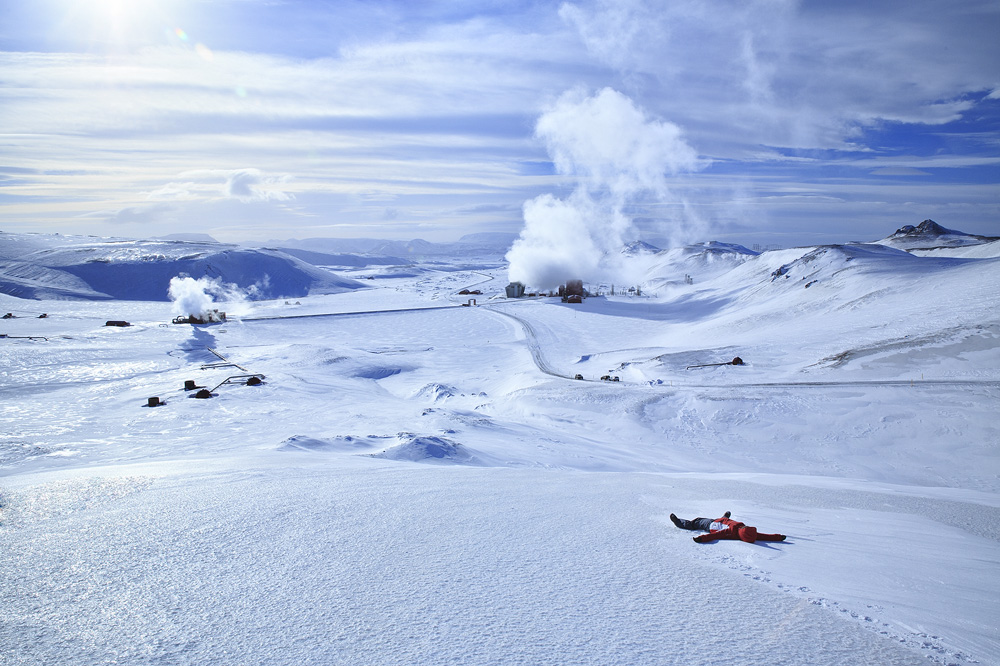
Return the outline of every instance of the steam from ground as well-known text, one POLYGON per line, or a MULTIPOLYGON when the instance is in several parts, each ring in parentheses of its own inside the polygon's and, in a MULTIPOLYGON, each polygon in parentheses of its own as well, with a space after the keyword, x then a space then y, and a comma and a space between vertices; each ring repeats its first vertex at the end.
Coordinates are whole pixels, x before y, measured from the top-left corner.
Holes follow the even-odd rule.
POLYGON ((173 303, 173 314, 180 316, 194 316, 202 318, 206 318, 216 304, 216 299, 224 300, 228 302, 244 300, 244 293, 235 285, 226 285, 216 278, 203 277, 198 279, 188 277, 175 277, 169 282, 168 295, 173 303))
POLYGON ((625 244, 639 238, 633 222, 623 211, 642 196, 663 200, 669 197, 664 175, 696 170, 704 166, 694 149, 684 141, 680 128, 669 122, 651 119, 626 96, 607 87, 589 98, 579 91, 568 91, 537 121, 535 134, 545 142, 558 172, 575 180, 575 189, 564 200, 547 193, 523 204, 525 227, 507 255, 510 280, 543 289, 554 288, 568 279, 581 278, 590 281, 637 283, 643 268, 620 253, 625 244))

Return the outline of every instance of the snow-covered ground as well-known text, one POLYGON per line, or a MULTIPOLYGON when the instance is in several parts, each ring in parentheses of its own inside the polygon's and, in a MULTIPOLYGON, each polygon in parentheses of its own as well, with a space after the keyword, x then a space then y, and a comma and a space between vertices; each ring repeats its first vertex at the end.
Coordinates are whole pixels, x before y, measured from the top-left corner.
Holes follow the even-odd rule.
POLYGON ((366 288, 291 299, 223 304, 230 321, 208 326, 174 325, 171 302, 28 300, 2 295, 0 361, 0 664, 945 664, 1000 663, 1000 423, 1000 261, 987 245, 909 254, 888 244, 727 253, 723 247, 660 255, 641 297, 601 296, 573 306, 552 298, 502 299, 506 269, 461 260, 350 275, 366 288), (788 534, 786 542, 697 544, 668 517, 718 516, 727 510, 764 531, 788 534), (202 401, 183 388, 189 379, 215 395, 202 401), (226 378, 263 374, 261 387, 226 378), (737 355, 747 364, 689 367, 730 361, 737 355), (107 320, 128 320, 131 327, 105 327, 107 320))

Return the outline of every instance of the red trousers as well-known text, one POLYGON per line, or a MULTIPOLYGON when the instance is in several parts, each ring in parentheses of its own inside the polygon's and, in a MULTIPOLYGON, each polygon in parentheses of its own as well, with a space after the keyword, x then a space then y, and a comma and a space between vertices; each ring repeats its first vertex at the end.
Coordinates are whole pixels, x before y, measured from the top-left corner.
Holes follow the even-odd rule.
POLYGON ((706 543, 718 540, 741 540, 750 543, 757 541, 784 541, 787 536, 780 534, 771 534, 759 533, 756 528, 734 520, 730 518, 723 517, 714 521, 724 523, 728 527, 722 530, 710 532, 694 538, 695 542, 706 543))

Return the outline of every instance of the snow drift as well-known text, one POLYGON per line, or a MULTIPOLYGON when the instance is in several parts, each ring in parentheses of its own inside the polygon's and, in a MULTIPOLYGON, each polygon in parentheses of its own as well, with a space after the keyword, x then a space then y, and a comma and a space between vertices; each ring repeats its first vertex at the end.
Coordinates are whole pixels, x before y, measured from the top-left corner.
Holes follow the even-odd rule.
POLYGON ((398 461, 433 463, 478 464, 476 457, 463 445, 445 438, 436 436, 418 436, 407 434, 401 434, 399 443, 379 453, 371 454, 372 457, 398 461))

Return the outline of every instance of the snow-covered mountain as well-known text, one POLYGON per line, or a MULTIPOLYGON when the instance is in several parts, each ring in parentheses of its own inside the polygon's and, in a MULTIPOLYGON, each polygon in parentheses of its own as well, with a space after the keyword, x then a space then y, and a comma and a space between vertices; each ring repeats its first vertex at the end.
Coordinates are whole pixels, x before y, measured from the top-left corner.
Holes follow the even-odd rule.
POLYGON ((660 252, 660 248, 641 240, 637 240, 626 244, 622 250, 622 254, 628 256, 634 256, 644 254, 654 254, 660 252))
POLYGON ((907 251, 920 250, 931 250, 941 248, 950 248, 979 245, 1000 240, 996 238, 974 235, 942 227, 932 220, 928 219, 916 226, 910 225, 905 225, 889 236, 876 242, 907 251))
POLYGON ((693 281, 700 282, 725 273, 758 254, 740 245, 710 241, 659 251, 650 259, 643 285, 648 292, 693 281))
POLYGON ((216 243, 160 240, 144 240, 5 233, 0 232, 0 292, 24 298, 68 298, 166 301, 170 280, 176 276, 208 277, 236 287, 252 299, 299 297, 309 294, 335 293, 365 286, 360 283, 318 268, 280 251, 263 249, 248 249, 216 243))
MULTIPOLYGON (((908 261, 904 255, 928 257, 981 259, 1000 256, 1000 238, 978 236, 942 227, 931 220, 926 220, 917 226, 907 225, 885 238, 874 242, 774 250, 761 254, 739 245, 715 242, 707 242, 659 251, 649 266, 642 286, 648 291, 674 287, 683 283, 703 282, 726 274, 748 261, 748 271, 755 271, 757 266, 764 266, 788 280, 792 271, 810 287, 817 282, 824 271, 829 276, 848 266, 851 261, 860 260, 863 265, 867 259, 878 257, 891 263, 893 270, 922 270, 928 263, 908 261), (772 267, 777 260, 783 263, 772 267)), ((629 254, 648 254, 648 250, 632 251, 627 249, 629 254)), ((744 279, 737 273, 733 273, 732 279, 744 279)))

